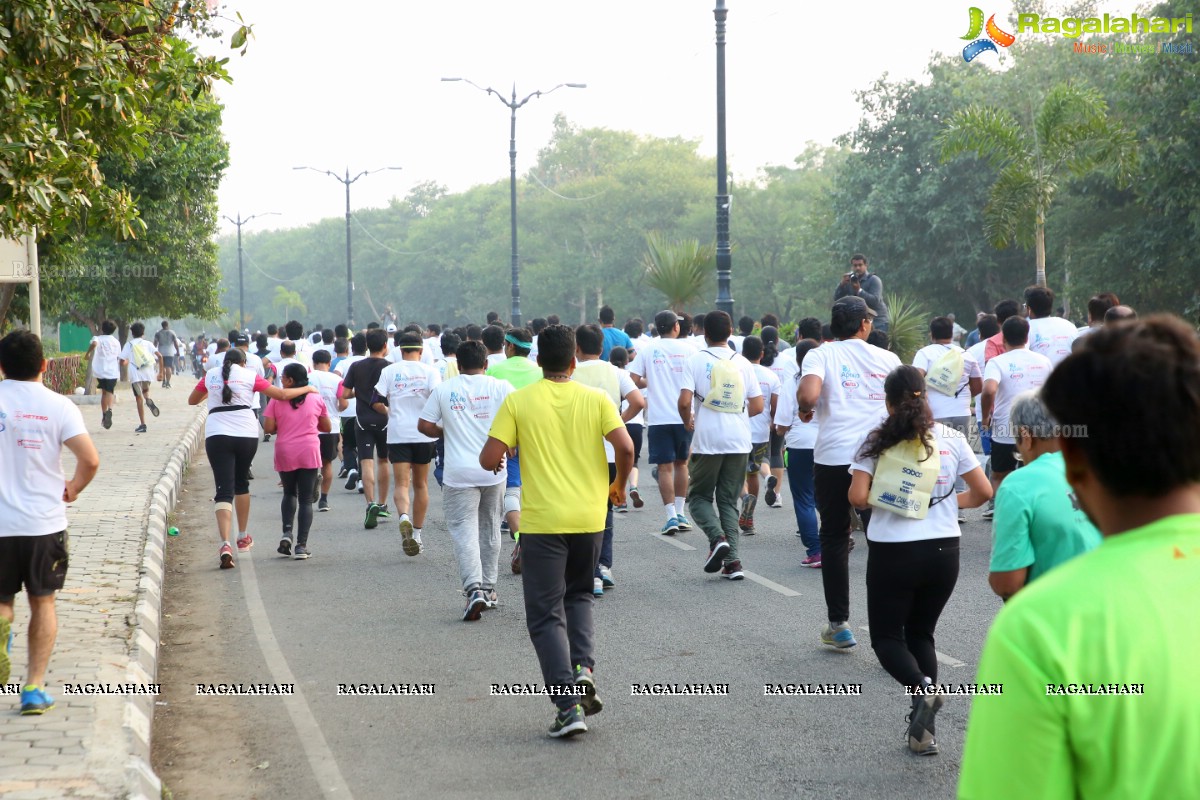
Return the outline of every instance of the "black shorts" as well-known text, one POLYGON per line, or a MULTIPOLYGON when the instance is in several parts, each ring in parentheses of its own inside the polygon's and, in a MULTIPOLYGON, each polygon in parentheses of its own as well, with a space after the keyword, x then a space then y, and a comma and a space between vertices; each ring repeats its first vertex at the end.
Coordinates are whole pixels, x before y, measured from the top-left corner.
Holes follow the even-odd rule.
POLYGON ((100 390, 111 393, 115 392, 117 381, 115 378, 97 378, 97 386, 100 390))
POLYGON ((336 432, 320 433, 319 436, 321 459, 323 463, 328 463, 333 461, 337 456, 340 434, 336 432))
POLYGON ((747 462, 747 474, 753 474, 759 472, 763 464, 769 460, 769 442, 752 444, 752 449, 747 462))
MULTIPOLYGON (((30 596, 38 597, 51 595, 63 588, 68 566, 68 536, 66 531, 37 536, 16 536, 0 537, 0 602, 10 603, 23 587, 30 596)), ((0 648, 6 644, 0 641, 0 648)))
POLYGON ((640 460, 643 444, 644 425, 630 423, 625 426, 634 444, 634 459, 633 464, 636 468, 640 460))
POLYGON ((693 432, 688 431, 682 423, 677 424, 655 425, 648 426, 646 433, 648 448, 649 462, 653 465, 688 461, 693 432))
POLYGON ((435 443, 388 443, 387 448, 388 461, 393 464, 406 463, 417 465, 426 465, 432 462, 435 452, 435 443))
POLYGON ((772 426, 769 443, 769 463, 772 470, 785 468, 783 454, 785 438, 774 431, 774 426, 772 426))
POLYGON ((386 457, 388 448, 386 427, 376 430, 357 427, 356 432, 356 447, 360 463, 377 457, 382 458, 386 457))
POLYGON ((1015 457, 1015 444, 1006 444, 993 441, 991 447, 991 468, 993 472, 1007 473, 1013 471, 1017 468, 1017 463, 1015 457))

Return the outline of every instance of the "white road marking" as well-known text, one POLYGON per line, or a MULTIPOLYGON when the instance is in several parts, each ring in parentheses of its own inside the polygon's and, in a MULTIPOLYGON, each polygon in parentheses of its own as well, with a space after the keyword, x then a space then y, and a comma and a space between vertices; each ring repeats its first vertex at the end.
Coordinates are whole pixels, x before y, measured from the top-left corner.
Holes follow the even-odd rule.
POLYGON ((654 537, 670 544, 684 551, 695 551, 697 548, 680 541, 676 537, 665 536, 661 534, 655 534, 654 537))
POLYGON ((789 588, 781 585, 750 571, 743 570, 745 577, 759 584, 788 597, 799 597, 800 593, 789 588))
POLYGON ((253 561, 248 552, 237 559, 238 571, 242 573, 248 613, 260 648, 275 683, 295 684, 295 695, 281 697, 296 730, 308 763, 325 797, 335 800, 350 800, 352 794, 337 766, 336 761, 272 631, 270 622, 258 588, 253 561))
MULTIPOLYGON (((937 661, 951 667, 962 667, 967 665, 966 663, 948 655, 935 650, 937 661)), ((863 625, 859 627, 864 631, 869 632, 869 626, 863 625)))

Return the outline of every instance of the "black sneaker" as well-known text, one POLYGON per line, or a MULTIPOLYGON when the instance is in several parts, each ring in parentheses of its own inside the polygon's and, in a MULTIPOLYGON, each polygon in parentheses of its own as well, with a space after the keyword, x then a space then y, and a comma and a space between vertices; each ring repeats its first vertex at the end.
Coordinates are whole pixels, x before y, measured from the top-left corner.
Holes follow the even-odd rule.
POLYGON ((767 488, 765 494, 765 501, 768 506, 775 506, 778 497, 777 492, 778 480, 773 474, 767 478, 767 488))
POLYGON ((347 477, 347 481, 344 487, 347 490, 351 490, 355 489, 359 477, 359 473, 357 469, 350 469, 347 477))
POLYGON ((469 591, 468 596, 467 603, 462 617, 464 621, 476 621, 480 619, 483 611, 487 608, 487 600, 483 591, 477 587, 469 591))
POLYGON ((112 413, 111 409, 110 409, 103 412, 102 419, 102 427, 105 429, 110 429, 112 425, 112 413))
POLYGON ((276 552, 285 557, 290 557, 292 554, 292 539, 290 534, 284 534, 281 538, 276 552))
POLYGON ((317 506, 317 512, 325 512, 329 511, 329 504, 327 498, 323 497, 319 499, 317 506))
POLYGON ((914 695, 912 712, 905 718, 908 723, 907 738, 909 749, 916 754, 925 756, 938 754, 938 748, 935 738, 935 715, 943 704, 943 698, 936 694, 914 695))
POLYGON ((343 465, 337 474, 337 479, 343 479, 347 477, 349 470, 345 465, 343 465))
POLYGON ((721 571, 721 576, 730 580, 744 580, 744 575, 740 560, 736 560, 727 563, 721 571))
POLYGON ((264 433, 263 440, 261 440, 265 443, 269 443, 271 440, 271 434, 264 433))
POLYGON ((378 516, 384 518, 390 518, 391 516, 387 504, 379 504, 378 509, 378 516))
POLYGON ((557 713, 554 723, 549 730, 549 735, 553 738, 568 738, 588 731, 588 729, 584 720, 584 714, 580 705, 576 704, 557 713))
POLYGON ((713 573, 717 572, 721 569, 724 556, 728 553, 730 546, 723 535, 713 544, 703 568, 705 573, 713 573))
POLYGON ((584 688, 585 694, 580 696, 579 703, 586 717, 599 713, 603 710, 603 703, 597 695, 594 679, 593 669, 576 665, 574 682, 575 686, 584 688))
POLYGON ((377 528, 379 512, 379 505, 374 503, 369 503, 366 508, 364 523, 364 528, 369 529, 377 528))
POLYGON ((160 410, 157 406, 152 400, 147 397, 145 401, 147 406, 151 412, 154 417, 160 417, 160 410))
POLYGON ((147 427, 144 423, 135 428, 135 433, 147 433, 147 427))

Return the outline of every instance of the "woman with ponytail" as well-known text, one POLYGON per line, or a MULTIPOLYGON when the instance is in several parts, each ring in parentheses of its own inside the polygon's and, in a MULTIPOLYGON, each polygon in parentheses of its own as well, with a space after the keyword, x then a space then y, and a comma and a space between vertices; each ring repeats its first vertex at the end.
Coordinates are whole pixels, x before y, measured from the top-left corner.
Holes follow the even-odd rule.
POLYGON ((978 507, 992 496, 991 486, 963 434, 934 421, 927 400, 923 372, 911 366, 900 366, 888 375, 883 386, 888 417, 868 434, 851 466, 850 503, 859 508, 870 506, 875 510, 867 534, 869 549, 866 577, 868 616, 872 646, 882 665, 912 696, 907 740, 910 751, 922 756, 939 752, 934 736, 934 718, 943 701, 937 690, 937 660, 934 637, 937 621, 956 584, 959 568, 958 509, 978 507), (953 487, 960 476, 966 482, 966 491, 956 494, 953 487))
MULTIPOLYGON (((263 426, 267 434, 277 434, 274 452, 274 468, 279 473, 284 491, 281 507, 282 533, 277 553, 300 561, 309 557, 307 542, 312 520, 318 478, 322 463, 319 434, 333 431, 325 400, 318 393, 297 395, 286 401, 272 399, 264 411, 263 426), (295 534, 295 544, 293 552, 293 526, 298 513, 298 528, 295 534)), ((298 361, 286 365, 280 377, 284 391, 310 387, 307 369, 298 361)))
POLYGON ((235 507, 238 525, 237 545, 240 552, 248 551, 254 542, 246 531, 250 512, 249 478, 251 464, 256 453, 259 434, 258 422, 253 412, 253 396, 256 391, 274 399, 285 400, 316 391, 315 387, 284 389, 277 388, 245 366, 245 352, 235 347, 224 352, 222 367, 209 369, 187 398, 190 405, 197 405, 207 399, 208 416, 206 422, 206 451, 216 486, 215 501, 216 518, 221 542, 219 553, 220 567, 226 570, 235 566, 230 538, 235 507))

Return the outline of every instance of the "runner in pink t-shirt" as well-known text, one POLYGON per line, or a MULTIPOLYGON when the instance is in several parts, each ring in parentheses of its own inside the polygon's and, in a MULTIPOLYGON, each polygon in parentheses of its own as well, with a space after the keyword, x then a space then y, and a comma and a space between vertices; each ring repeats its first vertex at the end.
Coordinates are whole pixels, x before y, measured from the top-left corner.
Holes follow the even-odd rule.
MULTIPOLYGON (((281 555, 299 559, 308 559, 307 539, 313 516, 313 507, 321 461, 319 434, 331 432, 331 422, 324 402, 319 394, 314 393, 289 401, 271 400, 263 414, 264 432, 276 434, 274 464, 283 484, 284 496, 281 504, 282 534, 278 549, 281 555), (293 524, 298 512, 298 527, 293 551, 293 524)), ((281 376, 282 385, 284 389, 308 385, 308 372, 302 364, 295 363, 286 365, 281 376)))

